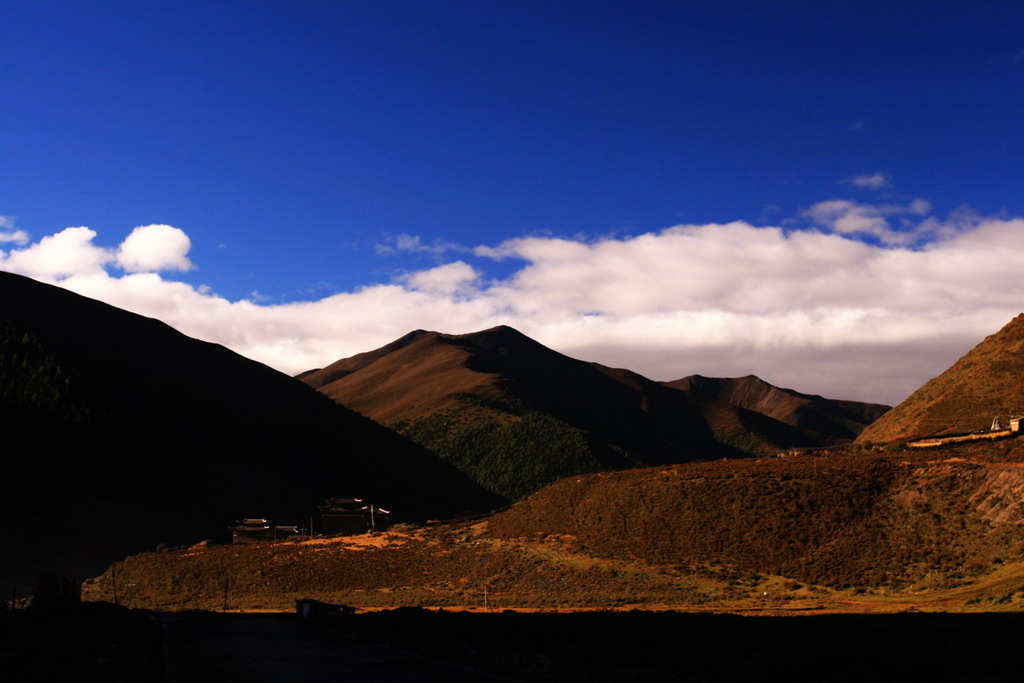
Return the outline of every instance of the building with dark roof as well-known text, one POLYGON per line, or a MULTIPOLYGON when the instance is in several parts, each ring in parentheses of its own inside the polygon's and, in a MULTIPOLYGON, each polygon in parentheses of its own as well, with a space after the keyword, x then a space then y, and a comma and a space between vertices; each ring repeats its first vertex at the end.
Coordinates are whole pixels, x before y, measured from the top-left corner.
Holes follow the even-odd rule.
POLYGON ((269 520, 265 518, 243 518, 237 522, 235 526, 229 527, 232 532, 232 543, 237 544, 283 540, 295 537, 300 534, 298 527, 294 525, 275 525, 269 520))
POLYGON ((354 498, 336 497, 326 499, 324 504, 318 506, 320 517, 320 530, 325 535, 349 535, 362 534, 371 531, 384 531, 390 526, 390 512, 362 499, 354 498))

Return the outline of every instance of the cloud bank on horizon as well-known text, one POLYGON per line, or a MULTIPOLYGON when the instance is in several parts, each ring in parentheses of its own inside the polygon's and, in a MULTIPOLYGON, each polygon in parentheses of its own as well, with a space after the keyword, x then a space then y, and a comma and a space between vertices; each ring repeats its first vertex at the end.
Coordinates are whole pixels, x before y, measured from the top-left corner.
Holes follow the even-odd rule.
POLYGON ((1024 273, 1024 218, 984 217, 965 209, 942 219, 930 214, 929 203, 918 199, 905 204, 867 204, 837 198, 813 205, 794 220, 761 227, 743 221, 677 226, 639 235, 593 239, 533 236, 473 247, 427 246, 415 235, 400 235, 387 250, 431 250, 447 262, 318 300, 271 304, 226 299, 210 289, 174 280, 168 273, 193 269, 187 231, 168 225, 137 226, 117 247, 99 247, 95 230, 73 226, 33 241, 8 218, 0 222, 0 269, 29 276, 164 322, 191 336, 223 345, 291 375, 378 347, 416 328, 459 334, 506 323, 556 350, 578 358, 631 369, 654 379, 669 380, 696 373, 712 376, 758 375, 775 384, 830 397, 896 403, 1019 312, 1024 273), (517 267, 502 279, 488 278, 486 264, 509 259, 517 267))

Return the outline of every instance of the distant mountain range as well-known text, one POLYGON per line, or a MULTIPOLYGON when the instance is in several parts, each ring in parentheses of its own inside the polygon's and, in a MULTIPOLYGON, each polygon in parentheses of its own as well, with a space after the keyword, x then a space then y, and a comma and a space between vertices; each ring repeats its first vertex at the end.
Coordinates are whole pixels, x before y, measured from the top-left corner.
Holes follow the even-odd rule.
MULTIPOLYGON (((854 438, 891 408, 885 405, 852 401, 828 399, 774 386, 753 375, 739 378, 711 378, 696 375, 665 383, 668 386, 688 392, 698 401, 724 403, 740 410, 764 416, 790 427, 795 431, 786 436, 780 435, 780 442, 792 445, 811 443, 815 445, 835 445, 854 438)), ((713 409, 705 411, 709 420, 715 421, 715 413, 713 409)))
POLYGON ((266 516, 298 525, 324 497, 353 495, 369 499, 410 520, 449 516, 466 510, 485 511, 503 503, 420 446, 334 403, 296 380, 218 346, 188 338, 164 324, 19 276, 0 272, 0 406, 3 458, 0 516, 4 521, 5 550, 0 556, 0 582, 50 569, 85 575, 130 552, 228 535, 226 527, 242 516, 266 516))
POLYGON ((424 445, 492 491, 515 500, 562 476, 603 470, 674 463, 729 456, 768 455, 792 447, 822 446, 850 441, 889 408, 881 405, 827 399, 775 387, 753 376, 731 379, 717 379, 694 376, 670 382, 655 382, 633 372, 569 358, 542 345, 511 328, 503 326, 471 334, 453 335, 417 330, 385 346, 300 375, 301 380, 337 401, 424 445))
POLYGON ((988 429, 997 417, 1005 423, 1010 415, 1024 414, 1024 313, 1017 316, 996 333, 986 338, 948 369, 925 384, 860 435, 860 441, 885 442, 903 438, 958 433, 988 429))
MULTIPOLYGON (((567 476, 488 518, 370 538, 337 540, 333 548, 311 553, 299 543, 287 551, 293 559, 238 587, 240 604, 282 604, 295 591, 353 605, 475 605, 485 585, 511 604, 530 607, 638 605, 736 609, 737 598, 763 615, 765 609, 817 610, 829 598, 844 612, 859 603, 872 610, 897 600, 915 610, 1020 610, 1024 565, 1024 438, 943 446, 938 452, 864 445, 761 459, 742 458, 666 465, 662 460, 740 451, 740 438, 759 447, 783 438, 845 439, 885 407, 833 401, 776 388, 753 377, 726 380, 694 377, 661 384, 638 375, 566 358, 506 327, 458 336, 417 331, 382 349, 344 360, 304 379, 370 413, 377 410, 475 476, 502 472, 500 454, 516 466, 552 474, 560 467, 616 467, 646 461, 659 466, 567 476), (487 465, 477 470, 457 459, 469 454, 487 465), (563 451, 574 453, 577 460, 556 460, 563 451)), ((933 422, 963 430, 988 412, 1004 413, 1021 394, 1024 316, 1019 317, 861 433, 867 441, 931 429, 933 422)), ((211 598, 223 573, 251 577, 273 550, 251 546, 238 550, 144 555, 129 559, 92 584, 100 598, 109 596, 116 574, 139 583, 141 605, 217 606, 211 598), (169 592, 170 577, 186 577, 169 592)), ((492 480, 504 486, 529 482, 521 477, 492 480)))

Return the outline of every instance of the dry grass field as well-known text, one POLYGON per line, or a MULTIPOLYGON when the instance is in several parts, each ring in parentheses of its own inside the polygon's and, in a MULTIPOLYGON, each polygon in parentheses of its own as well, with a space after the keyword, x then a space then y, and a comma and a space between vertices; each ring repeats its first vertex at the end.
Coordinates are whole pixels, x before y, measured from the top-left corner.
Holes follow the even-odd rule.
POLYGON ((398 528, 379 534, 236 546, 205 543, 188 548, 136 555, 114 565, 86 585, 86 598, 152 609, 290 610, 296 598, 309 597, 371 609, 398 607, 549 610, 623 609, 723 611, 751 614, 801 614, 830 612, 967 611, 1013 610, 1024 604, 1024 507, 1024 443, 1013 441, 909 453, 848 451, 827 455, 697 463, 566 478, 503 512, 479 521, 398 528))

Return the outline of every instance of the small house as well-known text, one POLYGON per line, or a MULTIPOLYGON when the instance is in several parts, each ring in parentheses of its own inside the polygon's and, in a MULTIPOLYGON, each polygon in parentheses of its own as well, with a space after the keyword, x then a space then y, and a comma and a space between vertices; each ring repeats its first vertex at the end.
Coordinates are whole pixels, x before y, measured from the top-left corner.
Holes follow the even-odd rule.
POLYGON ((390 526, 390 511, 358 498, 335 497, 326 499, 324 504, 318 506, 321 523, 321 532, 325 535, 351 535, 367 533, 369 531, 384 531, 390 526))
POLYGON ((229 527, 232 532, 232 543, 235 544, 256 542, 266 540, 271 537, 271 525, 270 520, 263 518, 244 518, 236 522, 235 526, 229 527))
POLYGON ((265 518, 243 518, 237 522, 235 526, 229 527, 232 531, 232 543, 237 544, 284 540, 300 535, 300 531, 296 525, 275 525, 269 520, 265 518))

